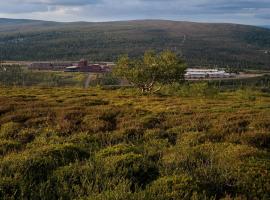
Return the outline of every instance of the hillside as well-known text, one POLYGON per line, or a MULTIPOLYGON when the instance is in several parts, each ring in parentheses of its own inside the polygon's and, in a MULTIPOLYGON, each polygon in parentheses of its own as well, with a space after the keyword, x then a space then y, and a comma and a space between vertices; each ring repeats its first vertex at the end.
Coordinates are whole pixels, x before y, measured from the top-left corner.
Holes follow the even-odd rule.
POLYGON ((158 51, 165 49, 172 49, 184 56, 190 65, 201 65, 216 64, 220 66, 226 66, 228 65, 241 68, 248 68, 248 67, 270 69, 270 54, 266 52, 270 49, 270 31, 269 29, 243 25, 231 24, 214 24, 156 20, 125 21, 117 22, 90 23, 86 22, 63 23, 27 20, 22 20, 0 19, 0 59, 5 60, 76 60, 82 57, 93 60, 100 60, 113 61, 121 54, 129 54, 133 56, 141 55, 146 49, 154 49, 158 51))
POLYGON ((104 90, 93 88, 88 90, 76 88, 44 88, 32 87, 27 89, 18 87, 0 87, 0 199, 83 199, 96 200, 117 199, 122 200, 127 199, 140 200, 179 199, 269 199, 270 191, 270 168, 269 144, 270 140, 270 95, 256 90, 242 90, 220 93, 215 96, 198 96, 196 86, 188 92, 189 96, 161 96, 157 95, 143 96, 137 94, 130 90, 104 90))
POLYGON ((264 26, 260 26, 262 27, 270 29, 270 25, 262 25, 264 26))

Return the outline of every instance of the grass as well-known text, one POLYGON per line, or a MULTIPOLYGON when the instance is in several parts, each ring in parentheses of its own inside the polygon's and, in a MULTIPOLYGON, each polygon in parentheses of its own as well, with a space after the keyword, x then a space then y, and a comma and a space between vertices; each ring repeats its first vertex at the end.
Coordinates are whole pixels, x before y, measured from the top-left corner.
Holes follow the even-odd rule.
POLYGON ((28 86, 51 87, 60 87, 69 86, 83 87, 85 81, 87 77, 87 73, 66 73, 58 71, 36 71, 28 70, 27 67, 18 65, 14 65, 8 66, 0 65, 0 83, 1 85, 12 86, 28 86))
POLYGON ((269 152, 270 134, 270 96, 266 93, 259 90, 246 89, 242 90, 220 92, 216 91, 198 92, 198 86, 193 86, 174 93, 166 91, 155 95, 139 95, 132 89, 119 89, 111 90, 99 88, 81 89, 82 88, 6 87, 0 87, 0 199, 235 199, 269 199, 270 189, 270 156, 269 152))

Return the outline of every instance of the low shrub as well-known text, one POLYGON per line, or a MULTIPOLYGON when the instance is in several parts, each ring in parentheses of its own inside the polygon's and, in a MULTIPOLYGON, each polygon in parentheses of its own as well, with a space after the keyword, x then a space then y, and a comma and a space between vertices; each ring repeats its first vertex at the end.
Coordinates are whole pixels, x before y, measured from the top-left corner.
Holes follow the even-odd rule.
POLYGON ((47 181, 53 170, 59 167, 76 161, 77 160, 81 160, 89 158, 89 153, 75 145, 57 145, 49 146, 38 149, 34 152, 24 152, 20 154, 14 154, 4 158, 0 163, 0 172, 1 176, 10 177, 16 178, 19 182, 21 198, 33 199, 40 198, 40 191, 46 181, 47 181))
POLYGON ((132 187, 136 186, 134 185, 144 186, 156 178, 158 174, 158 169, 141 154, 136 151, 139 151, 130 146, 123 145, 116 145, 118 146, 110 147, 107 149, 102 150, 102 151, 97 153, 97 161, 101 163, 104 167, 105 172, 108 177, 116 175, 123 178, 128 179, 132 182, 132 187))
POLYGON ((221 134, 225 136, 226 134, 237 133, 241 133, 245 132, 249 129, 250 121, 248 118, 244 118, 240 116, 241 117, 235 116, 231 117, 227 117, 220 119, 217 122, 217 124, 214 129, 215 132, 219 132, 221 134))
POLYGON ((110 157, 111 156, 125 154, 133 152, 135 152, 139 153, 139 150, 133 145, 121 144, 116 145, 111 147, 108 147, 99 151, 96 156, 101 159, 102 158, 110 157))
POLYGON ((47 182, 47 186, 44 188, 44 192, 46 192, 46 199, 71 199, 80 198, 98 193, 101 182, 102 174, 99 174, 97 170, 94 165, 89 162, 85 161, 86 162, 76 162, 66 166, 59 168, 52 173, 47 182))
POLYGON ((6 154, 11 152, 15 152, 21 149, 22 145, 22 144, 16 141, 12 140, 4 140, 6 139, 0 141, 0 156, 2 156, 6 154))
POLYGON ((255 147, 260 148, 269 149, 270 147, 270 133, 266 132, 247 132, 249 133, 241 134, 240 136, 241 138, 241 142, 255 147))
POLYGON ((0 138, 5 139, 9 139, 16 138, 19 131, 21 130, 22 126, 20 123, 10 122, 6 123, 1 125, 0 134, 0 138))
POLYGON ((18 133, 17 140, 21 142, 20 143, 24 144, 32 142, 39 133, 38 132, 36 129, 32 129, 28 128, 29 129, 23 129, 18 133))
POLYGON ((269 122, 270 116, 269 95, 256 90, 248 92, 251 96, 256 95, 256 100, 241 96, 239 91, 219 91, 218 96, 212 96, 206 92, 209 85, 191 85, 179 86, 179 90, 166 93, 162 89, 161 94, 141 95, 131 88, 126 89, 122 88, 112 91, 95 88, 84 89, 76 88, 52 88, 48 87, 40 88, 34 87, 30 88, 10 87, 0 88, 0 199, 107 199, 128 199, 135 200, 144 199, 149 200, 166 199, 269 199, 270 190, 269 167, 269 122))
POLYGON ((176 145, 177 150, 172 150, 168 149, 163 159, 165 166, 170 169, 166 171, 184 171, 189 174, 193 176, 195 180, 197 180, 200 187, 209 196, 216 196, 218 199, 223 197, 225 193, 235 195, 242 194, 237 182, 241 175, 238 170, 244 164, 246 159, 251 157, 255 157, 261 154, 257 149, 248 147, 247 145, 235 145, 227 143, 207 143, 191 147, 189 143, 184 143, 181 141, 176 145), (175 152, 172 155, 171 152, 175 152))
POLYGON ((110 123, 96 117, 92 115, 87 115, 83 118, 82 122, 81 127, 83 131, 87 131, 95 133, 100 132, 105 132, 111 129, 110 125, 111 125, 110 123))
POLYGON ((144 132, 144 140, 150 141, 154 139, 166 139, 171 145, 175 145, 176 143, 177 137, 177 133, 176 133, 172 130, 164 131, 166 130, 158 129, 149 129, 144 132))
POLYGON ((84 112, 81 110, 72 110, 68 111, 64 111, 58 116, 57 125, 57 130, 60 134, 64 135, 68 135, 75 131, 77 131, 81 129, 80 126, 82 122, 84 116, 84 112))
POLYGON ((4 199, 11 200, 20 199, 20 187, 18 181, 13 178, 7 177, 1 177, 0 182, 0 199, 4 199))
POLYGON ((152 115, 147 115, 140 118, 140 123, 141 123, 143 128, 147 129, 156 128, 160 125, 163 119, 163 118, 162 114, 157 114, 159 115, 150 114, 152 115))
POLYGON ((180 175, 162 177, 156 180, 149 185, 146 189, 145 194, 146 192, 144 200, 145 199, 191 199, 196 196, 196 194, 199 190, 198 184, 195 179, 194 179, 190 176, 186 174, 178 174, 180 175))
POLYGON ((95 99, 85 102, 85 104, 83 105, 88 106, 95 106, 104 105, 108 105, 109 103, 109 101, 107 101, 100 99, 95 99))

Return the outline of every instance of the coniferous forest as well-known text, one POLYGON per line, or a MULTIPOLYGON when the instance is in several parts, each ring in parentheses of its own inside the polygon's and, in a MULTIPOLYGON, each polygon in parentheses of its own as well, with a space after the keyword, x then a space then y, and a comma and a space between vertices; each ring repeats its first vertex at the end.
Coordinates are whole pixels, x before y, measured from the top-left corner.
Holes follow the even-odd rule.
POLYGON ((92 23, 81 22, 71 23, 63 23, 29 20, 20 20, 0 19, 0 60, 36 61, 53 60, 77 60, 84 58, 93 61, 116 61, 119 55, 124 54, 128 54, 133 57, 141 56, 146 50, 153 49, 160 51, 167 49, 172 50, 185 59, 190 66, 233 67, 241 70, 249 68, 256 69, 269 69, 270 59, 270 29, 249 26, 232 24, 214 24, 185 22, 154 20, 146 20, 114 22, 92 23))

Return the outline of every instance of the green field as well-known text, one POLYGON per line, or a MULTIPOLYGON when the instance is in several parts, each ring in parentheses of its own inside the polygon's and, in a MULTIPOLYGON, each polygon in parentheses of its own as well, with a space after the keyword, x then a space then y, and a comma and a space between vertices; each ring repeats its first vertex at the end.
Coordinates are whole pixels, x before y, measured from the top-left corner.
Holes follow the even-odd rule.
POLYGON ((122 199, 234 199, 269 199, 270 189, 270 95, 269 90, 247 89, 219 92, 201 92, 203 85, 195 84, 180 92, 170 92, 143 96, 133 89, 122 89, 112 90, 96 88, 84 89, 72 87, 59 88, 1 86, 0 92, 0 199, 122 199))

